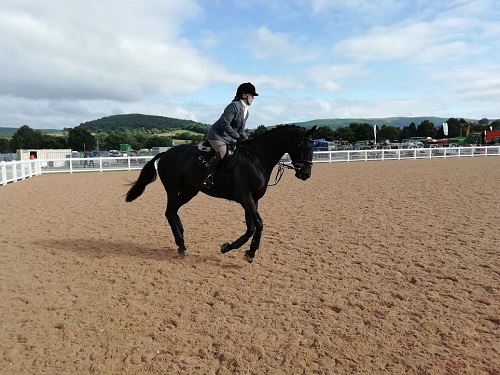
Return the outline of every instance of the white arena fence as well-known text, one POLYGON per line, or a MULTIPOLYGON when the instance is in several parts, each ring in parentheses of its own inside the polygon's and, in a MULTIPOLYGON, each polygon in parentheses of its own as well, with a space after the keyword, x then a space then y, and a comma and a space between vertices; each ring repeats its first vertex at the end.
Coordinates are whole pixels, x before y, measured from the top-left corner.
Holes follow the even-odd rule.
MULTIPOLYGON (((153 156, 128 156, 123 157, 74 158, 60 159, 43 159, 23 161, 0 162, 0 185, 3 185, 39 175, 51 173, 72 173, 140 170, 153 156)), ((500 156, 500 146, 474 146, 469 147, 420 148, 414 149, 392 149, 358 150, 322 151, 314 152, 313 163, 320 163, 397 160, 469 157, 500 156)), ((281 161, 287 163, 291 161, 286 153, 281 161)))

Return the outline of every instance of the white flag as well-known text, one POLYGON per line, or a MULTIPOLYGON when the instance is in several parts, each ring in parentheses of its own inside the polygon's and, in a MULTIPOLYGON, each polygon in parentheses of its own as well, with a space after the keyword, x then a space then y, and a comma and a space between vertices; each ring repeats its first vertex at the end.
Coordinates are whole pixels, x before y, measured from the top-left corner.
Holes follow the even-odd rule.
POLYGON ((448 125, 445 121, 442 125, 443 127, 443 131, 445 136, 448 136, 448 125))
POLYGON ((374 138, 376 139, 377 132, 376 125, 374 125, 373 129, 374 127, 374 138))

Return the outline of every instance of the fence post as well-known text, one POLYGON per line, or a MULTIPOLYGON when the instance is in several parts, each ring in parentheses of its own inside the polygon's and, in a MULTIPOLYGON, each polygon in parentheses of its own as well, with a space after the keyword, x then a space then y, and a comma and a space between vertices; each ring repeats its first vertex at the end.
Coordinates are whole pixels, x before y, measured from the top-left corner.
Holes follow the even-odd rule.
POLYGON ((21 162, 21 166, 20 164, 21 170, 21 178, 23 181, 26 177, 26 166, 25 162, 21 162))
POLYGON ((6 163, 0 163, 1 174, 2 178, 2 185, 6 185, 7 183, 7 167, 6 163))
POLYGON ((37 166, 37 175, 41 175, 42 173, 42 162, 40 161, 38 161, 37 166))

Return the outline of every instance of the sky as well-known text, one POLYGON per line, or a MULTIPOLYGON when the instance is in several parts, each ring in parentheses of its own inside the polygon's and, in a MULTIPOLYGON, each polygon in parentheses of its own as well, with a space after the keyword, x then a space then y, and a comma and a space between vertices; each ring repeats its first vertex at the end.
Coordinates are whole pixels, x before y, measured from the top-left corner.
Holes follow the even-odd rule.
POLYGON ((0 5, 0 127, 17 127, 27 125, 34 129, 74 127, 84 122, 116 114, 138 113, 192 120, 207 124, 215 122, 232 99, 240 82, 253 82, 259 95, 251 105, 247 128, 330 118, 379 118, 405 116, 430 116, 478 119, 500 119, 500 0, 256 0, 91 0, 79 1, 57 0, 1 0, 0 5))

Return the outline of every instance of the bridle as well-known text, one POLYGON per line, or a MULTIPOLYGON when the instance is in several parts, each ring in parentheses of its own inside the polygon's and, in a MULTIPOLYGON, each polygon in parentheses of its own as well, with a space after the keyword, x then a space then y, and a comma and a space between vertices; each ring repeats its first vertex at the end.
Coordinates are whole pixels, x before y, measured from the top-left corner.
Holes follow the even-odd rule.
MULTIPOLYGON (((310 166, 313 164, 311 160, 306 160, 304 156, 304 145, 309 141, 311 145, 315 142, 312 139, 306 138, 304 133, 304 136, 297 146, 301 148, 300 160, 295 162, 292 158, 291 165, 287 164, 284 162, 277 162, 278 169, 275 178, 275 182, 272 184, 268 184, 268 186, 275 186, 280 181, 285 169, 292 169, 298 172, 302 171, 306 166, 310 166)), ((265 173, 263 167, 261 166, 247 147, 243 145, 239 145, 240 149, 244 151, 261 170, 265 173)))
POLYGON ((304 146, 306 142, 310 142, 312 145, 314 141, 312 139, 306 138, 305 139, 305 135, 303 139, 298 145, 299 148, 300 146, 301 152, 301 156, 300 161, 291 161, 292 167, 289 169, 293 169, 298 172, 302 171, 303 168, 307 166, 311 166, 313 164, 311 160, 306 160, 304 157, 304 146))
POLYGON ((278 169, 275 178, 275 182, 272 184, 268 184, 268 186, 273 186, 277 185, 279 181, 280 181, 285 169, 292 169, 297 172, 301 172, 306 166, 312 166, 313 162, 304 158, 304 146, 308 141, 313 145, 314 141, 311 139, 304 137, 298 145, 301 150, 300 161, 294 161, 292 158, 291 165, 289 165, 284 162, 278 162, 278 169))

